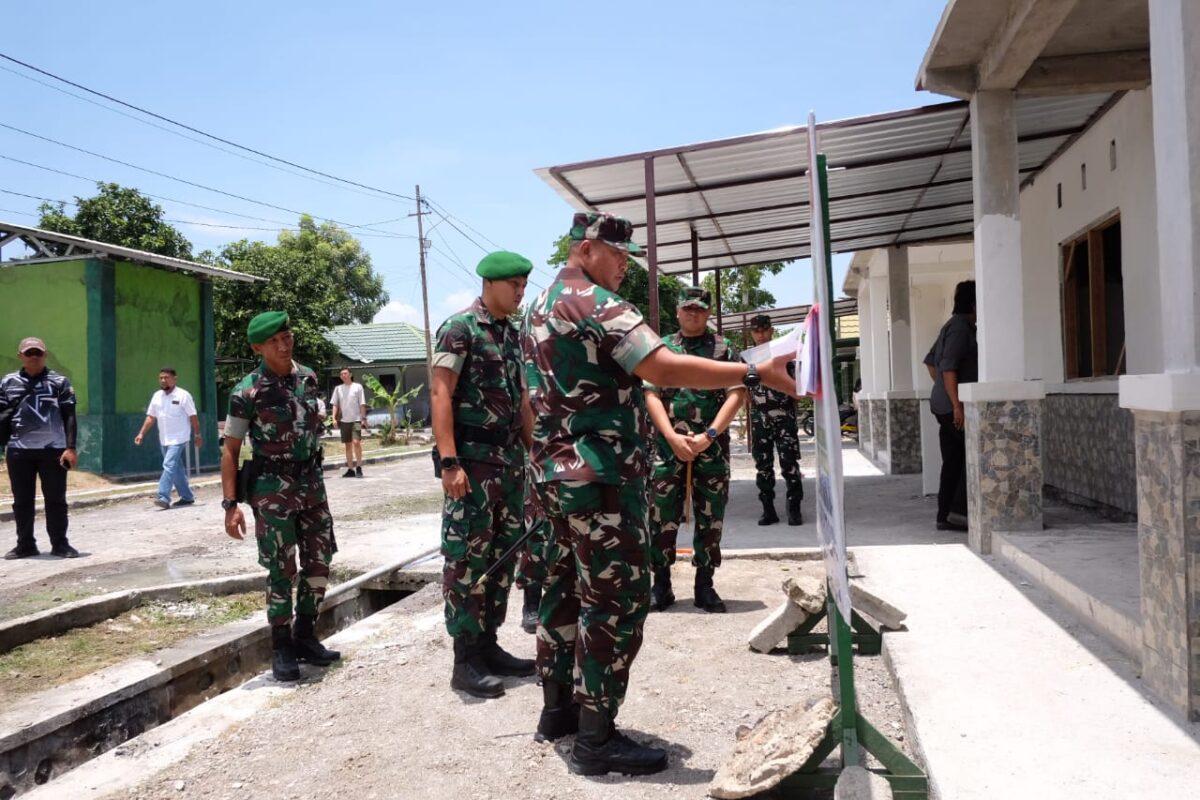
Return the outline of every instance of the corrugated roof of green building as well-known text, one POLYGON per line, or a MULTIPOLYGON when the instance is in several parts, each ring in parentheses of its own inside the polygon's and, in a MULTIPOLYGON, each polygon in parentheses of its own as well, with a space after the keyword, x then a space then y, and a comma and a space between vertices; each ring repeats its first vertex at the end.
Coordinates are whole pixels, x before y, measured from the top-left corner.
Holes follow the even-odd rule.
POLYGON ((426 360, 425 338, 421 331, 409 323, 397 322, 336 326, 326 333, 326 338, 332 342, 346 358, 363 363, 394 362, 422 362, 426 360))

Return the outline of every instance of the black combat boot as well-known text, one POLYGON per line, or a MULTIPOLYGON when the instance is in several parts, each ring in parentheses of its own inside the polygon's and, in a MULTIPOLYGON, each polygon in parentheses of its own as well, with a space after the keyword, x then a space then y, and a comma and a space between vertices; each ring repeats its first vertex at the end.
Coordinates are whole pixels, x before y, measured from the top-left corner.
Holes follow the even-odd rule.
POLYGON ((758 521, 758 525, 763 526, 770 525, 779 522, 779 518, 774 507, 773 496, 760 496, 763 512, 758 521))
POLYGON ((272 665, 272 674, 277 681, 286 682, 296 681, 301 677, 290 627, 285 624, 272 626, 272 646, 273 650, 272 665))
POLYGON ((787 498, 787 524, 790 526, 797 526, 803 524, 801 508, 802 495, 796 494, 789 494, 787 498))
POLYGON ((294 650, 298 661, 313 664, 319 666, 327 666, 342 657, 340 651, 329 650, 318 641, 314 633, 315 617, 308 615, 297 615, 295 619, 293 633, 294 650))
POLYGON ((579 728, 580 706, 573 701, 573 686, 544 679, 542 686, 544 706, 541 713, 534 739, 539 742, 554 741, 566 735, 575 734, 579 728))
POLYGON ((539 610, 542 591, 540 585, 527 585, 524 589, 524 599, 521 626, 526 633, 535 634, 539 621, 539 610))
POLYGON ((466 634, 454 637, 454 665, 451 683, 452 688, 461 690, 473 696, 487 699, 501 697, 505 692, 502 680, 489 672, 482 655, 478 638, 466 634))
POLYGON ((726 613, 726 606, 713 587, 713 578, 715 570, 713 567, 698 567, 696 571, 694 589, 694 605, 709 613, 726 613))
POLYGON ((580 775, 601 775, 611 772, 617 772, 628 775, 649 775, 665 770, 668 765, 668 753, 664 750, 640 745, 615 729, 610 716, 606 713, 581 708, 579 718, 579 728, 568 767, 571 772, 580 775))
POLYGON ((521 677, 535 675, 535 660, 517 658, 503 649, 498 643, 496 633, 492 631, 480 635, 479 640, 480 651, 488 671, 494 675, 521 677))
POLYGON ((653 569, 653 584, 651 594, 651 610, 658 611, 664 611, 676 601, 672 590, 671 581, 671 566, 667 565, 653 569))

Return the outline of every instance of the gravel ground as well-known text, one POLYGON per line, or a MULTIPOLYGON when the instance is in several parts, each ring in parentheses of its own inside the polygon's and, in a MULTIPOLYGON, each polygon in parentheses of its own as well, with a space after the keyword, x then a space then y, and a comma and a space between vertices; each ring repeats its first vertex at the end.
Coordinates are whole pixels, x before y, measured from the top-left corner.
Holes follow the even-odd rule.
MULTIPOLYGON (((636 739, 669 748, 670 768, 657 776, 582 778, 569 774, 566 765, 572 738, 539 745, 532 739, 541 700, 535 678, 507 679, 508 693, 498 700, 480 701, 449 689, 450 644, 442 626, 440 599, 433 586, 407 599, 389 632, 348 653, 343 665, 316 681, 304 683, 282 701, 161 773, 144 776, 136 787, 111 797, 261 799, 312 798, 469 800, 475 798, 702 798, 718 767, 733 749, 736 729, 815 693, 829 694, 834 677, 826 655, 757 654, 745 642, 750 629, 784 598, 779 583, 799 569, 798 562, 728 558, 716 578, 731 613, 709 616, 691 606, 691 567, 675 566, 678 604, 665 614, 651 614, 618 724, 636 739)), ((897 694, 880 657, 855 659, 860 711, 908 752, 897 694)), ((514 594, 500 642, 517 655, 532 655, 533 639, 518 628, 519 598, 514 594)))

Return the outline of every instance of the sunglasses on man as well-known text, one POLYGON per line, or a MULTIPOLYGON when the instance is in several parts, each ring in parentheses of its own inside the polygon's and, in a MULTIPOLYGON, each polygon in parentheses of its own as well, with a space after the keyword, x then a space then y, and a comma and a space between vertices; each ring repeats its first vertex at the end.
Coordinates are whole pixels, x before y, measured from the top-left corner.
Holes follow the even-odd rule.
POLYGON ((44 357, 46 355, 45 351, 36 348, 32 348, 24 351, 22 354, 27 357, 36 358, 44 357))

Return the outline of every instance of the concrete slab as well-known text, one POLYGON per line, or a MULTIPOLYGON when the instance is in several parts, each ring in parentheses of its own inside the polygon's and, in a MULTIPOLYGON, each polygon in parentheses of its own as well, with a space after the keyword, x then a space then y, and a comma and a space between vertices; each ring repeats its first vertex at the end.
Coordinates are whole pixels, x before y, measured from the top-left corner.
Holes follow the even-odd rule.
POLYGON ((1200 791, 1200 724, 1186 723, 1144 692, 1133 666, 1124 656, 1078 624, 1037 587, 1020 587, 1020 579, 963 547, 909 546, 857 548, 865 584, 908 611, 907 632, 885 635, 883 644, 911 720, 909 728, 926 763, 935 795, 946 800, 1009 800, 1017 796, 1060 800, 1125 800, 1132 797, 1195 797, 1200 791))
POLYGON ((1081 621, 1135 661, 1141 659, 1140 577, 1136 525, 1105 524, 1091 529, 1079 529, 994 533, 993 554, 1002 562, 1014 568, 1075 613, 1081 621))

